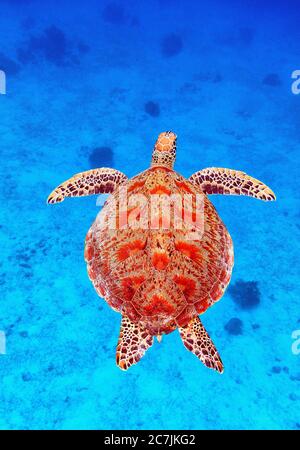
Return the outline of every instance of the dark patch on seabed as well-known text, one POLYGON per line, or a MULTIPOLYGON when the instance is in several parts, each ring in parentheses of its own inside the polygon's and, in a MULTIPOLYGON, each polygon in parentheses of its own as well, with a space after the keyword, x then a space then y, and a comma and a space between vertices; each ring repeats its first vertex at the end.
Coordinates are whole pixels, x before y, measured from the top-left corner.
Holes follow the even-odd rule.
POLYGON ((272 369, 272 373, 277 374, 281 373, 282 368, 279 366, 273 366, 272 369))
POLYGON ((258 287, 258 283, 253 281, 247 282, 242 280, 238 280, 234 285, 230 285, 228 289, 228 293, 230 294, 234 301, 240 308, 245 310, 255 308, 260 304, 260 300, 261 296, 260 291, 258 287))
POLYGON ((146 113, 153 117, 158 117, 160 114, 160 107, 159 103, 153 101, 149 101, 145 103, 144 108, 146 113))
POLYGON ((182 51, 183 47, 183 40, 181 36, 175 33, 170 33, 162 38, 161 43, 161 51, 163 56, 168 58, 173 57, 177 55, 182 51))
POLYGON ((79 57, 89 51, 89 46, 79 40, 79 41, 72 42, 61 29, 54 25, 52 25, 44 30, 41 34, 30 37, 23 45, 18 48, 17 52, 19 61, 23 64, 33 63, 37 63, 41 57, 57 66, 64 66, 68 65, 79 64, 80 59, 79 57))
POLYGON ((224 327, 227 332, 232 335, 239 335, 243 334, 243 322, 238 318, 233 318, 229 320, 224 327))
POLYGON ((271 74, 266 75, 264 79, 263 80, 263 84, 268 86, 275 87, 280 86, 282 83, 278 74, 274 73, 269 73, 271 74))
POLYGON ((111 2, 105 6, 102 12, 102 16, 103 20, 111 24, 118 26, 125 24, 127 15, 123 6, 119 3, 111 2))
POLYGON ((89 156, 89 160, 90 166, 91 168, 112 167, 114 162, 113 155, 113 151, 110 147, 104 146, 102 147, 98 147, 92 150, 92 151, 89 156))

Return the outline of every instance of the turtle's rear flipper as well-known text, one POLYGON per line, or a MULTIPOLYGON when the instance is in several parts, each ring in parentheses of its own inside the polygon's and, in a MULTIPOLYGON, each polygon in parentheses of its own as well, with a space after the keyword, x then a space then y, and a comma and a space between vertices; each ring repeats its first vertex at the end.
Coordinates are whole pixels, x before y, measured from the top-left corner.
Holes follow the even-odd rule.
POLYGON ((121 324, 120 335, 117 348, 116 359, 117 365, 123 370, 127 370, 131 365, 135 364, 142 358, 146 351, 153 343, 153 337, 145 330, 138 325, 130 321, 130 319, 126 316, 122 316, 122 320, 121 324))
POLYGON ((212 341, 201 322, 199 317, 195 317, 184 327, 179 327, 179 332, 182 339, 183 343, 186 348, 197 356, 207 367, 215 370, 223 374, 223 365, 220 357, 217 350, 212 341))
POLYGON ((100 168, 98 169, 94 169, 77 174, 60 185, 49 195, 47 203, 52 204, 62 202, 67 197, 78 197, 92 195, 96 194, 111 193, 119 186, 128 180, 127 176, 121 172, 117 170, 109 168, 100 168))
POLYGON ((276 197, 274 193, 270 188, 260 181, 250 176, 243 172, 230 169, 213 167, 211 168, 207 168, 193 174, 189 179, 194 185, 199 185, 205 194, 243 195, 247 196, 251 196, 261 200, 268 201, 276 200, 276 197))

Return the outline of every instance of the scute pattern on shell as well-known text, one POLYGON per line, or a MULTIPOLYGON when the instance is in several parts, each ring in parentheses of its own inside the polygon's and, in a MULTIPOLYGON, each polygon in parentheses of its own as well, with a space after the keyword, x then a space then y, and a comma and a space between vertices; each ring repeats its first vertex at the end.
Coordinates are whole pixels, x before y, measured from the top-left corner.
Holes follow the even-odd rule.
MULTIPOLYGON (((173 217, 169 228, 149 229, 110 229, 109 222, 116 213, 114 207, 120 208, 120 203, 118 190, 113 193, 91 227, 86 237, 85 256, 88 267, 88 274, 98 294, 104 298, 112 308, 128 316, 132 322, 138 324, 152 335, 158 335, 171 332, 178 327, 183 327, 193 318, 202 313, 210 306, 221 298, 230 280, 233 264, 233 248, 230 236, 214 207, 200 187, 194 185, 177 173, 162 167, 153 167, 123 184, 127 189, 129 199, 131 194, 142 194, 150 200, 151 194, 178 194, 189 193, 193 195, 202 194, 204 203, 204 231, 200 240, 188 240, 188 228, 175 229, 173 217)), ((160 226, 163 219, 158 208, 157 213, 160 226)), ((132 205, 128 205, 128 211, 132 211, 132 205)), ((117 226, 119 217, 115 217, 117 226)))

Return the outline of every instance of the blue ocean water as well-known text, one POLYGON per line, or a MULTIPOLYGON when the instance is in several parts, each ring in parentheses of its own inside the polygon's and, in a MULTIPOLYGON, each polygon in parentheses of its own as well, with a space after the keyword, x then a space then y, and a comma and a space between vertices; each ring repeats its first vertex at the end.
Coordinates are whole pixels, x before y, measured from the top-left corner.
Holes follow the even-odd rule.
POLYGON ((292 93, 292 72, 300 69, 300 7, 297 1, 222 0, 209 2, 186 0, 70 1, 0 0, 0 68, 6 73, 6 95, 0 95, 1 202, 0 207, 1 274, 0 329, 6 336, 6 354, 0 354, 0 429, 300 429, 300 358, 292 350, 292 331, 300 329, 299 298, 299 240, 300 96, 292 93), (84 238, 99 209, 93 197, 69 200, 57 206, 46 206, 46 199, 52 189, 75 173, 99 166, 113 166, 131 176, 149 167, 153 143, 160 132, 171 129, 178 134, 178 155, 175 169, 187 176, 202 168, 216 166, 243 170, 268 184, 276 193, 278 202, 264 203, 250 198, 217 196, 211 198, 232 236, 235 249, 235 264, 231 285, 221 300, 201 317, 223 359, 225 371, 222 376, 207 369, 183 347, 177 332, 165 336, 161 344, 156 343, 138 364, 125 373, 115 366, 115 348, 119 333, 120 319, 96 293, 87 276, 83 253, 84 238))

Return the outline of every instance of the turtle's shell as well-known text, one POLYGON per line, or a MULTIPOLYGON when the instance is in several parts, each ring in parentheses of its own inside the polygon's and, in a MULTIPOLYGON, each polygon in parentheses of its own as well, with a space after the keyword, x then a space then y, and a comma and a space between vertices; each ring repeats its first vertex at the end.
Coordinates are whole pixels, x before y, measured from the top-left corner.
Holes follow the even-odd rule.
POLYGON ((172 170, 161 167, 154 167, 133 178, 111 195, 88 232, 86 239, 85 254, 89 276, 100 296, 104 298, 112 308, 128 316, 133 322, 138 323, 154 335, 171 332, 179 326, 184 326, 195 316, 202 313, 210 306, 221 298, 230 280, 233 264, 233 248, 230 236, 214 207, 205 194, 197 187, 177 173, 172 170), (161 199, 179 198, 181 203, 172 203, 170 222, 165 211, 160 209, 155 202, 159 195, 161 199), (195 198, 202 199, 203 213, 203 220, 196 220, 196 210, 200 210, 195 198))

